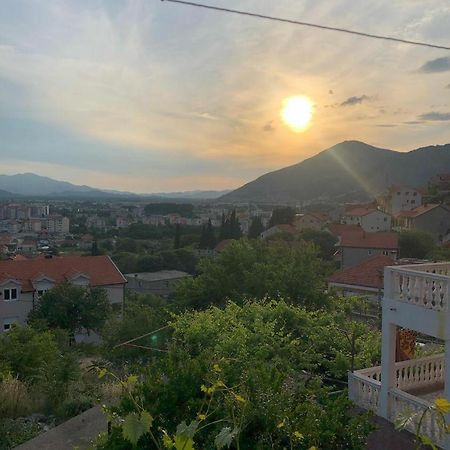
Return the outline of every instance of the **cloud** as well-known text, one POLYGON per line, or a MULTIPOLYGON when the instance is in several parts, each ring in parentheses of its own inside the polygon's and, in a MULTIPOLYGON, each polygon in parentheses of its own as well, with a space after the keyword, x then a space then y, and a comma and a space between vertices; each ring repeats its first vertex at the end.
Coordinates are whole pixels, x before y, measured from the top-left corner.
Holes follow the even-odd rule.
POLYGON ((371 100, 370 99, 370 97, 364 94, 364 95, 357 97, 359 96, 353 96, 348 98, 343 102, 339 105, 344 107, 347 106, 352 106, 363 103, 363 101, 371 100))
POLYGON ((450 83, 445 87, 448 89, 450 89, 450 83))
POLYGON ((414 120, 412 121, 406 121, 402 123, 409 125, 415 125, 422 124, 425 122, 422 120, 414 120))
POLYGON ((268 132, 273 132, 275 129, 273 125, 273 121, 271 121, 269 122, 262 127, 263 131, 268 132))
POLYGON ((328 93, 331 95, 335 94, 334 93, 334 92, 331 88, 328 93))
POLYGON ((450 112, 439 112, 431 111, 433 112, 426 113, 419 116, 419 119, 423 120, 432 121, 450 121, 450 112))
POLYGON ((450 71, 450 57, 441 57, 427 62, 422 66, 420 67, 419 71, 425 73, 436 73, 441 72, 450 71))
POLYGON ((389 128, 397 127, 397 124, 377 124, 376 126, 378 127, 389 128))

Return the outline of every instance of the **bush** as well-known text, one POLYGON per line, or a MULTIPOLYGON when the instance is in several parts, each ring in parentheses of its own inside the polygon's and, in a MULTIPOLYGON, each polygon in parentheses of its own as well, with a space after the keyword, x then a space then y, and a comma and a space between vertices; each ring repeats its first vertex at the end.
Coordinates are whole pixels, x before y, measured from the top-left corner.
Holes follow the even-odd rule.
POLYGON ((6 375, 0 382, 0 418, 15 418, 27 415, 32 411, 33 407, 31 398, 26 384, 15 377, 11 375, 6 375))

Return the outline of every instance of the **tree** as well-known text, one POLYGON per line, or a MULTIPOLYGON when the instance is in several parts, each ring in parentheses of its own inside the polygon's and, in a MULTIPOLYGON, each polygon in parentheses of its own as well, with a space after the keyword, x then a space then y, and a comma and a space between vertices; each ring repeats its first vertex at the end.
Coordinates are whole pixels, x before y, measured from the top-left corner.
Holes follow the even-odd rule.
POLYGON ((336 250, 335 244, 336 244, 338 239, 330 233, 326 231, 315 230, 311 229, 305 229, 299 233, 298 238, 299 240, 303 240, 307 242, 313 242, 320 250, 320 256, 324 259, 328 260, 332 258, 336 250))
POLYGON ((32 320, 45 320, 50 328, 59 328, 67 330, 72 334, 83 329, 97 331, 102 327, 110 312, 110 306, 106 291, 99 287, 87 288, 72 285, 68 283, 63 283, 46 292, 38 301, 35 307, 31 312, 29 318, 32 320))
MULTIPOLYGON (((334 322, 335 312, 324 313, 324 318, 278 299, 261 301, 249 301, 240 306, 230 302, 222 309, 212 307, 200 312, 187 312, 174 317, 171 322, 172 336, 156 364, 150 364, 142 371, 141 380, 131 393, 127 392, 114 412, 125 420, 115 420, 111 432, 96 446, 97 450, 115 449, 119 450, 131 448, 129 440, 135 437, 126 424, 146 414, 153 418, 153 425, 149 425, 138 435, 133 448, 140 449, 170 447, 157 444, 164 436, 164 443, 173 443, 173 437, 183 431, 189 434, 189 447, 202 449, 225 448, 218 436, 227 438, 227 448, 256 449, 302 449, 315 448, 342 450, 362 450, 371 427, 367 415, 348 414, 351 405, 344 394, 330 395, 336 386, 325 386, 321 379, 322 366, 317 362, 333 361, 338 351, 345 354, 346 348, 345 338, 339 334, 340 322, 334 322), (328 328, 336 343, 330 348, 320 347, 321 339, 316 332, 317 327, 322 334, 328 328)), ((169 448, 184 448, 179 437, 178 444, 169 448)), ((365 336, 358 341, 369 340, 365 336)), ((356 367, 359 360, 355 358, 356 367)))
POLYGON ((256 216, 252 218, 252 221, 250 225, 248 233, 248 237, 251 239, 255 239, 259 237, 262 232, 264 231, 264 227, 260 216, 256 216))
POLYGON ((91 254, 92 256, 96 256, 101 255, 104 253, 99 249, 97 240, 95 240, 92 245, 91 254))
POLYGON ((409 231, 404 231, 399 234, 399 249, 400 257, 405 258, 417 258, 421 259, 426 258, 429 253, 433 250, 435 246, 433 238, 431 235, 425 232, 417 230, 413 230, 409 231))
POLYGON ((284 207, 282 208, 277 208, 273 210, 271 218, 269 222, 269 228, 275 225, 284 224, 292 224, 294 220, 296 212, 293 208, 289 207, 284 207))
POLYGON ((180 248, 181 238, 181 227, 179 223, 177 223, 175 227, 174 245, 174 249, 176 249, 180 248))
POLYGON ((202 226, 202 232, 200 237, 199 248, 204 249, 213 249, 216 245, 216 239, 214 229, 212 225, 211 219, 209 219, 207 224, 202 226))
POLYGON ((258 240, 241 239, 230 244, 217 258, 201 260, 198 267, 200 275, 195 278, 184 279, 177 287, 176 299, 180 304, 200 308, 206 307, 211 304, 224 305, 228 298, 232 298, 237 302, 242 302, 246 297, 263 298, 268 295, 274 297, 281 295, 294 303, 313 306, 319 306, 327 303, 327 297, 324 293, 325 287, 323 265, 314 246, 308 243, 301 243, 296 246, 290 246, 281 240, 270 243, 258 240))
POLYGON ((227 217, 223 212, 222 216, 221 229, 220 227, 219 238, 220 240, 231 239, 239 239, 242 237, 242 233, 239 221, 236 214, 236 210, 234 209, 227 217))

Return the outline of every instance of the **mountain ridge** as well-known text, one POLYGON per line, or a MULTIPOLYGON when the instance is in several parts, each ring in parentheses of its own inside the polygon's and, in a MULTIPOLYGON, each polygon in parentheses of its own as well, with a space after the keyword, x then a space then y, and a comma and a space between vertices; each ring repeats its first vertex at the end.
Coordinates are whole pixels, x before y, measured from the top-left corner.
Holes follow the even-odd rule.
POLYGON ((434 174, 450 171, 450 144, 426 146, 406 152, 400 152, 389 149, 380 148, 358 141, 351 140, 339 143, 313 156, 293 165, 265 174, 220 198, 220 202, 242 202, 253 201, 270 203, 292 201, 298 202, 367 200, 379 194, 390 184, 405 184, 419 187, 425 185, 434 174))

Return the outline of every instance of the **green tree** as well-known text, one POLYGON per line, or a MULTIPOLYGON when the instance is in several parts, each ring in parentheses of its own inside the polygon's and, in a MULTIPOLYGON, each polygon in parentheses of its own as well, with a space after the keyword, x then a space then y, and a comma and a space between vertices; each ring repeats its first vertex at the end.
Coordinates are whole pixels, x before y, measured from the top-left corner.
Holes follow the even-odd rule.
MULTIPOLYGON (((318 338, 313 329, 318 325, 325 332, 316 315, 280 300, 260 302, 249 301, 240 306, 230 302, 224 309, 212 307, 200 312, 188 312, 174 317, 171 323, 173 333, 158 363, 147 366, 141 375, 141 382, 135 386, 131 395, 127 392, 114 412, 129 422, 146 411, 152 418, 153 440, 146 428, 138 434, 134 448, 164 448, 155 444, 164 429, 166 438, 191 429, 189 448, 220 449, 218 436, 227 436, 232 448, 247 450, 273 448, 308 449, 312 447, 339 450, 361 450, 365 448, 367 435, 371 429, 366 415, 348 414, 351 405, 344 395, 329 395, 334 386, 324 387, 317 361, 334 360, 336 355, 333 351, 340 343, 343 350, 345 338, 339 332, 340 322, 334 323, 334 312, 328 313, 322 319, 334 333, 336 342, 332 350, 318 351, 319 346, 313 342, 318 338)), ((124 429, 121 421, 115 421, 111 434, 97 445, 98 450, 131 448, 129 439, 134 437, 129 426, 124 429)))
POLYGON ((181 227, 179 223, 177 223, 175 227, 174 245, 174 249, 176 249, 180 248, 181 242, 181 227))
POLYGON ((214 229, 212 225, 211 219, 209 219, 207 224, 202 227, 202 233, 200 237, 199 248, 204 249, 213 249, 216 245, 216 239, 214 229))
POLYGON ((305 229, 298 234, 298 239, 301 240, 314 243, 320 250, 320 256, 324 259, 328 260, 332 258, 336 250, 335 244, 337 243, 337 238, 330 233, 326 231, 315 230, 311 229, 305 229))
POLYGON ((275 225, 284 224, 292 224, 294 220, 296 212, 293 208, 289 207, 285 207, 281 208, 277 208, 273 210, 269 223, 269 228, 275 225))
POLYGON ((433 251, 435 244, 432 236, 428 233, 422 231, 416 230, 409 231, 404 231, 399 234, 399 249, 400 257, 405 258, 417 258, 421 259, 425 258, 429 253, 433 251))
POLYGON ((211 304, 224 305, 227 299, 232 298, 236 301, 243 301, 245 297, 260 298, 280 295, 295 303, 317 307, 327 302, 327 297, 324 293, 325 285, 323 267, 316 248, 312 244, 302 243, 297 246, 293 247, 282 241, 277 241, 269 243, 263 241, 242 239, 230 244, 217 258, 201 260, 198 267, 199 276, 183 280, 178 286, 176 300, 182 305, 200 308, 206 307, 211 304))
POLYGON ((257 239, 264 230, 264 228, 261 217, 259 216, 255 216, 254 218, 253 216, 249 229, 248 234, 248 238, 251 239, 257 239))
POLYGON ((96 331, 100 330, 107 318, 110 312, 110 306, 106 291, 99 287, 87 288, 72 285, 68 283, 63 283, 46 292, 38 301, 34 310, 32 310, 29 316, 30 320, 45 320, 50 328, 59 328, 67 330, 72 334, 84 328, 89 331, 96 331))

